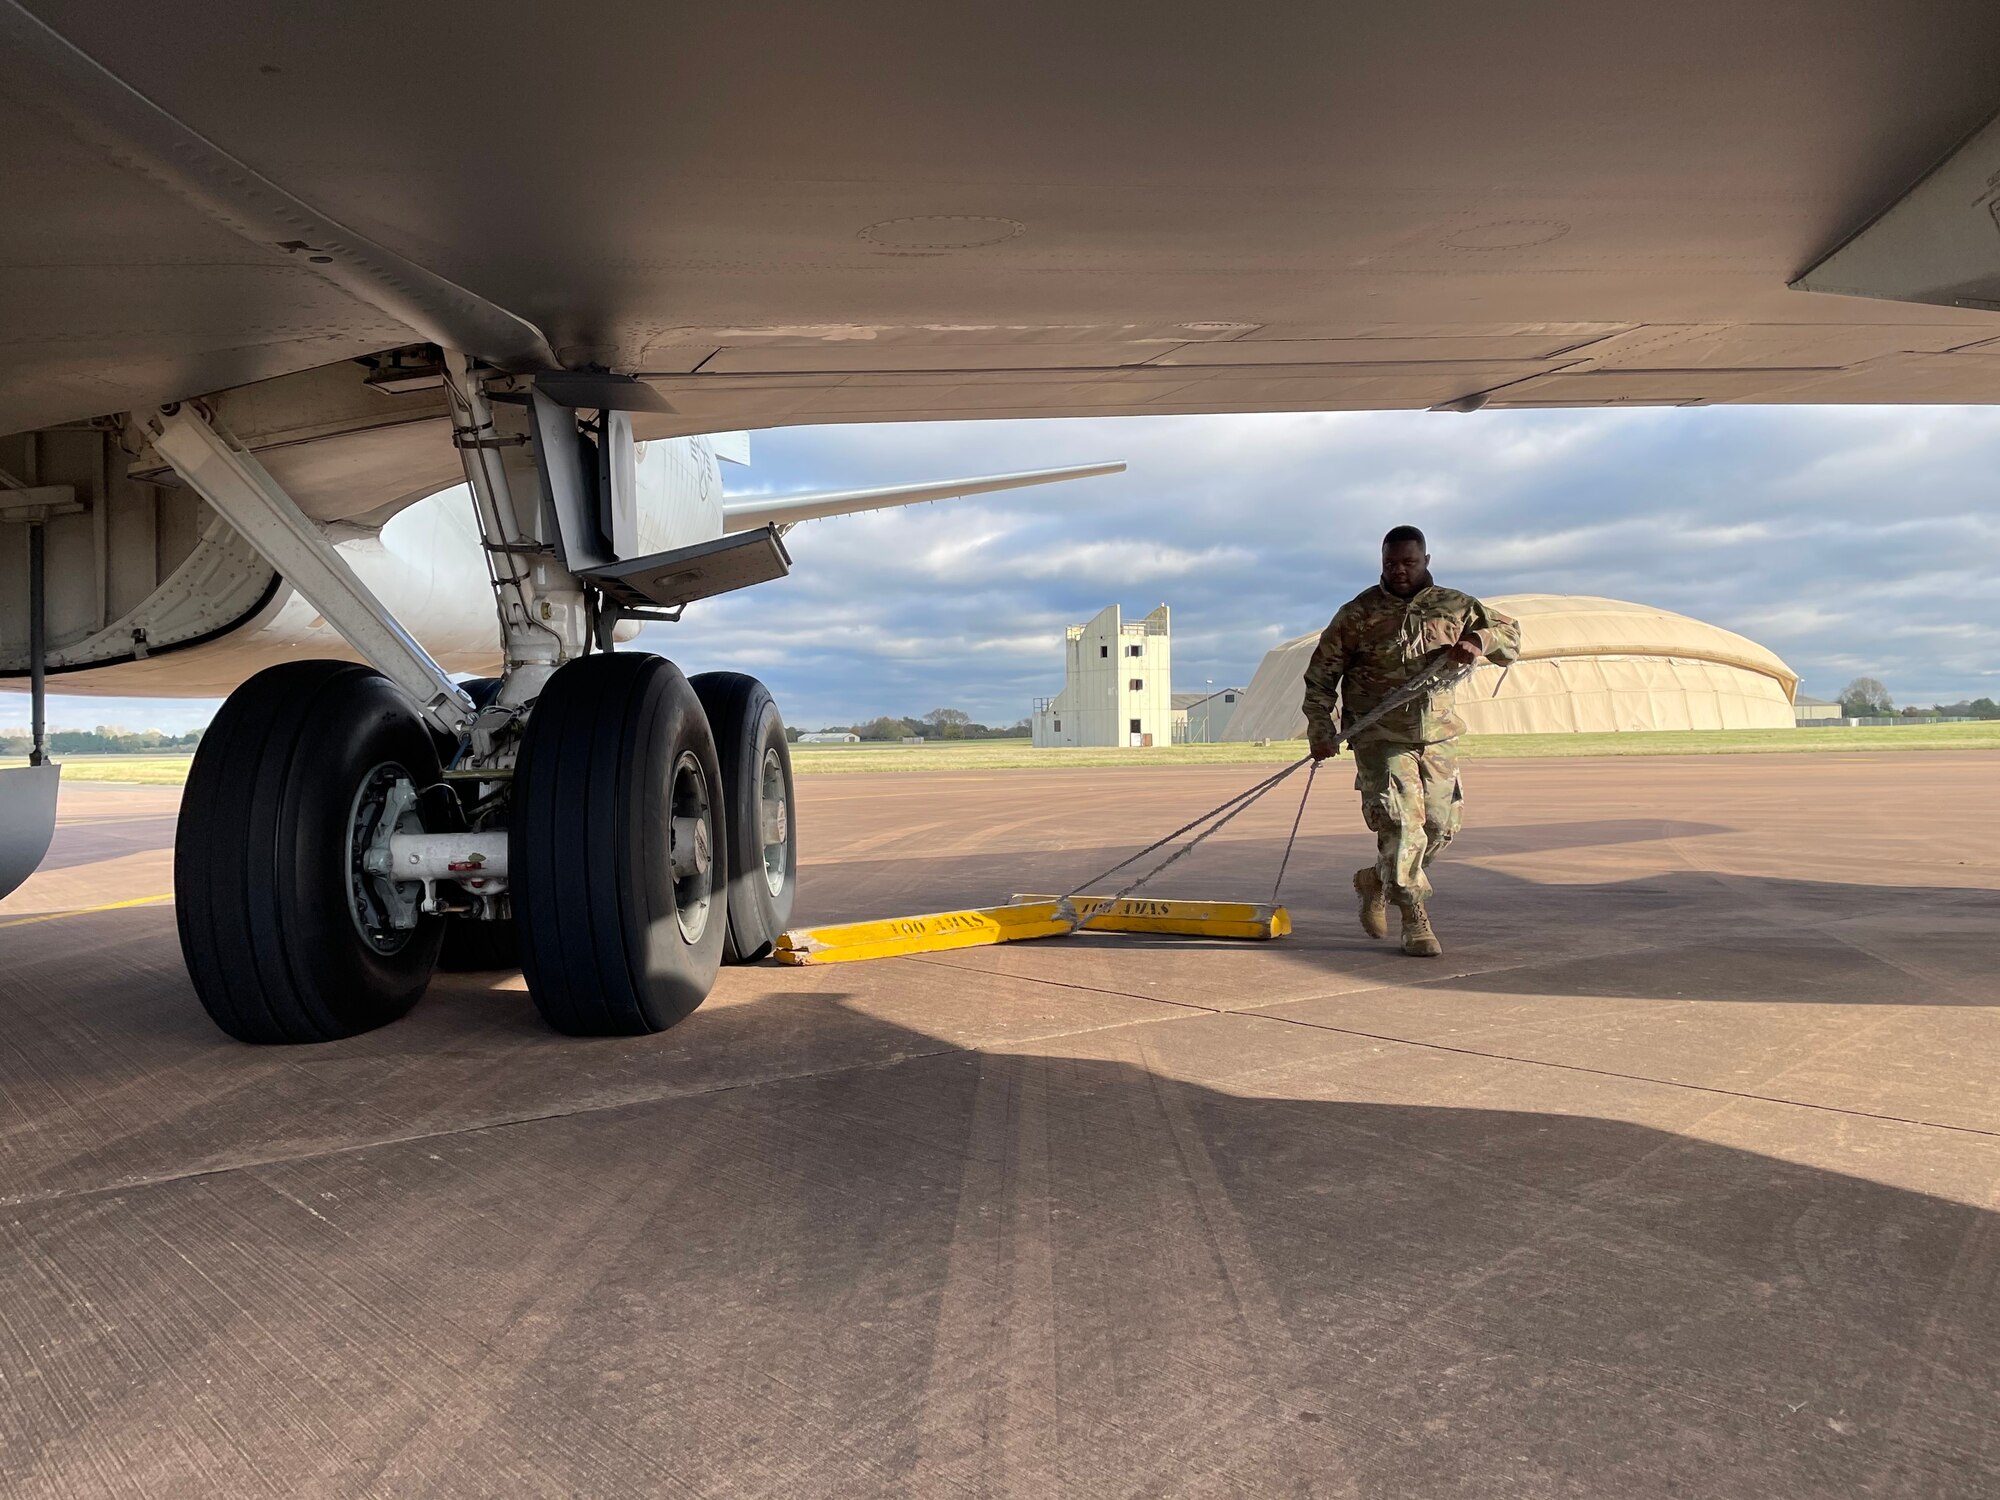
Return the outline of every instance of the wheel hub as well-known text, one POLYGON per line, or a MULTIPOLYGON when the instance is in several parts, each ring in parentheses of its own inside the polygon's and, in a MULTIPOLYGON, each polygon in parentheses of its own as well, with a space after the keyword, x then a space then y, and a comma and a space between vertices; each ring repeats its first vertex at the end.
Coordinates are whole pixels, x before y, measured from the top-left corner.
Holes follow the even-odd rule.
POLYGON ((400 764, 388 763, 376 766, 363 780, 351 806, 347 837, 349 913, 363 939, 378 953, 389 956, 405 946, 417 928, 424 891, 422 883, 393 879, 389 842, 399 832, 422 832, 416 809, 418 792, 410 775, 400 764))
POLYGON ((677 878, 683 879, 706 874, 712 866, 712 853, 707 824, 695 817, 675 817, 672 821, 672 863, 677 878))
POLYGON ((711 792, 699 759, 692 750, 685 750, 676 758, 670 780, 670 866, 674 877, 673 898, 676 918, 684 939, 691 944, 699 941, 708 924, 714 892, 714 818, 711 792))
POLYGON ((766 747, 762 763, 759 782, 759 820, 764 880, 771 895, 775 897, 783 892, 786 878, 787 850, 790 838, 789 811, 782 760, 776 746, 766 747))

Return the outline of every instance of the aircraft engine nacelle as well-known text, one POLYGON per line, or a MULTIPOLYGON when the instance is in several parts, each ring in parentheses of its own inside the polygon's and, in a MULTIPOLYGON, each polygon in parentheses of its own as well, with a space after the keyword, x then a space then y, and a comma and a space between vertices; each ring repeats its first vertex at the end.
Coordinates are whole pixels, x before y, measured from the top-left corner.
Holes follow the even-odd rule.
POLYGON ((638 443, 635 469, 639 554, 661 552, 722 536, 724 528, 721 482, 716 453, 708 437, 638 443))

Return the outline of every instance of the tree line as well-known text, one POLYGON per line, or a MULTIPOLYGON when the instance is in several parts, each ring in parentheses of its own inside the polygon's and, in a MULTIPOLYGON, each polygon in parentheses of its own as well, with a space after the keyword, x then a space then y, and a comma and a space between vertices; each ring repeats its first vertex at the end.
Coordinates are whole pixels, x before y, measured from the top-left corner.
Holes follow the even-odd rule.
POLYGON ((1871 677, 1857 677, 1841 691, 1840 702, 1843 713, 1846 717, 1965 718, 1987 720, 2000 719, 2000 705, 1988 697, 1925 708, 1906 706, 1899 711, 1883 683, 1871 677))
MULTIPOLYGON (((969 740, 1027 738, 1031 732, 1029 721, 1025 718, 1011 725, 991 726, 976 722, 964 711, 952 708, 937 708, 919 718, 883 716, 864 723, 828 726, 817 732, 826 733, 852 733, 865 742, 895 742, 920 737, 926 740, 969 740)), ((791 727, 787 734, 795 742, 805 731, 791 727)))
MULTIPOLYGON (((102 726, 90 730, 55 730, 48 734, 49 750, 56 755, 85 754, 153 753, 194 748, 199 741, 202 730, 192 730, 182 734, 170 735, 158 730, 130 731, 102 726)), ((0 730, 0 756, 25 756, 32 747, 31 735, 27 731, 0 730)))

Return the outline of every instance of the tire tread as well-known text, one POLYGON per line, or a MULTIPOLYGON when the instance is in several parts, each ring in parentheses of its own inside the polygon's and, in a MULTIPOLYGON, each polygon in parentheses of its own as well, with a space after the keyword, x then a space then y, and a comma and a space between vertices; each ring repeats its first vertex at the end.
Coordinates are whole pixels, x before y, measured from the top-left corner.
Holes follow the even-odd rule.
MULTIPOLYGON (((325 789, 315 785, 313 751, 323 751, 327 734, 361 734, 392 721, 383 717, 387 681, 365 666, 350 662, 310 660, 280 664, 249 679, 224 702, 195 756, 184 794, 173 853, 177 927, 191 980, 205 1009, 224 1032, 247 1043, 291 1043, 334 1040, 391 1020, 413 1004, 430 962, 420 945, 411 958, 423 971, 413 993, 374 1004, 372 995, 352 996, 343 1016, 327 1003, 324 950, 307 904, 320 896, 301 889, 284 840, 302 823, 304 805, 325 789)), ((403 707, 411 725, 418 724, 413 707, 403 707)), ((416 940, 435 945, 435 931, 416 940)))
MULTIPOLYGON (((552 1027, 574 1035, 629 1035, 661 1030, 692 1012, 714 977, 663 978, 649 973, 647 900, 657 862, 669 855, 648 840, 647 796, 666 794, 645 780, 673 763, 660 746, 681 674, 663 658, 635 652, 584 657, 558 670, 532 709, 516 768, 510 874, 524 975, 536 1004, 552 1027)), ((699 715, 699 704, 690 691, 681 710, 699 715)))

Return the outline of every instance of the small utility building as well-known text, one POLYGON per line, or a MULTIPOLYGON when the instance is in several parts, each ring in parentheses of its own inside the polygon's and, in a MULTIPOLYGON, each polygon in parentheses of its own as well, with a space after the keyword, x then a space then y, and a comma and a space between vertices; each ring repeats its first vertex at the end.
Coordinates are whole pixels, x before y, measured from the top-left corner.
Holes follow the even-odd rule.
POLYGON ((1222 740, 1243 689, 1233 687, 1211 688, 1198 692, 1182 692, 1173 695, 1173 734, 1176 743, 1214 743, 1222 740))
POLYGON ((1170 744, 1172 719, 1170 614, 1164 603, 1138 622, 1124 623, 1119 606, 1109 606, 1086 624, 1066 627, 1065 685, 1058 696, 1036 700, 1032 721, 1033 744, 1037 747, 1065 746, 1134 747, 1170 744))

